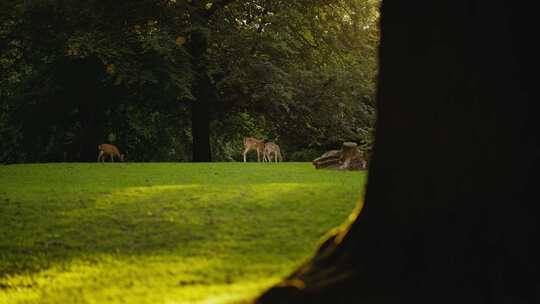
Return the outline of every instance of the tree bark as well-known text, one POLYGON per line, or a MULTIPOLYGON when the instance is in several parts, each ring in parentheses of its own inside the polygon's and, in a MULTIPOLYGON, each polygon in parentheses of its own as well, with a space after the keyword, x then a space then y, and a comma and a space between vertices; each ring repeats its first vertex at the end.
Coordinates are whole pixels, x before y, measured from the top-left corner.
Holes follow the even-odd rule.
POLYGON ((102 62, 96 57, 91 56, 86 58, 73 60, 67 60, 61 64, 61 76, 66 89, 64 98, 68 98, 68 102, 76 102, 79 116, 79 121, 81 128, 79 136, 79 161, 84 162, 95 162, 98 154, 98 150, 97 146, 101 143, 103 124, 103 111, 102 107, 104 102, 102 94, 103 88, 101 81, 104 71, 102 62))
POLYGON ((526 303, 538 303, 540 297, 538 227, 540 199, 535 181, 540 171, 540 147, 536 74, 537 47, 528 42, 536 36, 532 4, 495 0, 481 6, 479 1, 383 1, 382 9, 377 131, 364 208, 355 212, 355 217, 330 234, 312 258, 283 281, 258 297, 257 303, 526 303))
POLYGON ((80 96, 80 103, 78 108, 79 114, 79 121, 81 126, 80 135, 80 149, 79 153, 81 162, 95 162, 98 154, 99 137, 97 114, 98 116, 98 110, 94 100, 90 100, 89 96, 80 96))
POLYGON ((217 2, 212 2, 212 6, 208 7, 206 1, 195 0, 191 2, 192 9, 190 13, 192 26, 196 29, 191 32, 187 45, 189 51, 192 57, 192 68, 195 73, 195 77, 193 85, 193 94, 195 98, 192 108, 193 162, 208 162, 212 161, 210 140, 210 126, 215 109, 218 104, 218 93, 216 87, 211 78, 205 62, 205 58, 208 48, 208 39, 207 35, 211 32, 203 29, 208 27, 211 19, 217 12, 236 0, 225 0, 217 2))
POLYGON ((192 106, 192 125, 193 147, 193 162, 209 162, 212 160, 211 156, 210 137, 211 109, 217 102, 217 93, 215 87, 208 74, 206 66, 204 62, 204 56, 207 50, 207 36, 201 31, 194 31, 191 35, 189 43, 189 47, 192 57, 192 65, 196 74, 193 88, 193 92, 195 99, 192 106))
POLYGON ((193 103, 192 108, 192 125, 193 147, 193 162, 208 162, 212 161, 211 155, 210 136, 210 121, 211 123, 210 108, 213 103, 213 95, 212 93, 213 87, 208 77, 201 76, 197 83, 194 91, 196 99, 193 103))

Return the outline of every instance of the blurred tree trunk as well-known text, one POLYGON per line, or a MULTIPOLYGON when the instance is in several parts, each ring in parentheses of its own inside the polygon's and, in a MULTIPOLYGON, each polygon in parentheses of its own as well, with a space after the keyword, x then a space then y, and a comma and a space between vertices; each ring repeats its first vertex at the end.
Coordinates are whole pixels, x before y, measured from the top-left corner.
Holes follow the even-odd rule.
POLYGON ((79 138, 79 161, 84 162, 95 162, 98 154, 97 147, 100 142, 103 138, 103 113, 102 108, 106 98, 103 94, 103 87, 101 83, 104 72, 104 67, 100 60, 96 57, 88 57, 83 59, 69 60, 69 59, 62 63, 61 72, 66 91, 64 97, 70 102, 76 102, 79 116, 79 121, 81 128, 79 138))
POLYGON ((188 48, 192 57, 192 66, 195 73, 195 77, 193 85, 193 94, 195 98, 193 102, 192 111, 193 159, 194 162, 208 162, 212 161, 210 139, 210 125, 212 121, 212 117, 218 104, 218 94, 215 84, 212 80, 207 66, 205 57, 208 51, 208 36, 211 32, 208 28, 210 21, 214 14, 236 0, 230 0, 212 1, 210 8, 207 1, 194 0, 189 2, 193 10, 190 12, 192 25, 195 29, 190 33, 190 37, 188 41, 188 48))
POLYGON ((213 93, 214 88, 208 76, 201 75, 195 86, 194 93, 196 100, 193 101, 192 110, 192 125, 193 147, 193 162, 211 162, 210 132, 210 124, 211 120, 210 109, 214 103, 213 97, 216 95, 211 93, 213 93))
POLYGON ((539 161, 540 152, 536 65, 538 49, 529 42, 536 37, 532 5, 497 0, 488 2, 458 0, 454 1, 383 1, 382 9, 377 133, 364 206, 357 218, 332 232, 313 257, 282 282, 256 299, 258 303, 540 303, 538 231, 539 196, 536 184, 540 170, 539 161))
POLYGON ((97 117, 98 111, 94 100, 90 99, 91 94, 83 96, 80 96, 80 101, 78 109, 79 113, 79 121, 81 126, 80 135, 80 151, 79 153, 81 162, 96 162, 98 152, 99 138, 103 138, 103 134, 99 134, 97 117))
POLYGON ((215 86, 212 82, 208 73, 204 58, 207 51, 208 38, 204 32, 200 30, 192 31, 189 43, 189 47, 192 58, 192 63, 195 73, 193 92, 195 99, 192 106, 192 125, 193 147, 193 162, 211 162, 210 132, 211 112, 212 107, 217 103, 217 95, 215 86))

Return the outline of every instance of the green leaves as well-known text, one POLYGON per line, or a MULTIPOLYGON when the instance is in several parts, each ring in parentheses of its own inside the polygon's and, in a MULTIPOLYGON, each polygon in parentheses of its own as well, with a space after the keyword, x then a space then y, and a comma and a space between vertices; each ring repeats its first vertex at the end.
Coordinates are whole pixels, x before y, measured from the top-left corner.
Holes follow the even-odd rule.
MULTIPOLYGON (((374 97, 377 66, 378 22, 378 0, 325 0, 171 1, 75 1, 41 0, 37 1, 8 1, 13 9, 0 11, 0 105, 6 105, 8 120, 34 122, 29 109, 39 109, 52 118, 35 127, 39 134, 22 130, 16 138, 27 138, 28 146, 22 150, 31 149, 30 137, 42 137, 41 141, 53 145, 62 141, 61 134, 79 134, 77 118, 79 97, 91 91, 100 91, 95 102, 102 131, 117 131, 124 122, 151 129, 151 121, 139 118, 155 112, 172 113, 184 121, 180 125, 161 118, 162 126, 175 139, 155 141, 164 145, 189 146, 190 128, 188 101, 194 101, 193 84, 198 75, 208 75, 220 98, 211 108, 213 119, 240 125, 218 127, 212 134, 217 146, 237 136, 228 132, 245 132, 238 118, 242 112, 261 124, 256 131, 281 140, 287 150, 318 148, 347 140, 360 141, 366 136, 358 128, 368 129, 374 125, 374 97), (82 70, 76 63, 89 59, 93 74, 79 77, 82 70), (202 35, 204 41, 198 53, 194 51, 194 33, 202 35), (110 122, 114 113, 124 113, 128 117, 117 117, 115 122, 110 122), (120 105, 130 105, 130 112, 122 112, 120 105), (67 130, 54 136, 53 127, 67 130)), ((144 133, 136 130, 129 134, 121 134, 128 141, 150 142, 147 135, 158 136, 156 132, 144 133)), ((150 147, 135 145, 141 155, 150 155, 150 147)))
POLYGON ((358 130, 372 127, 375 119, 373 104, 377 69, 376 52, 378 41, 378 2, 354 0, 348 1, 282 1, 269 0, 237 2, 224 11, 224 19, 215 21, 215 30, 212 36, 214 46, 211 50, 213 63, 223 75, 218 84, 222 99, 232 107, 241 109, 274 122, 265 132, 278 135, 292 149, 300 149, 312 146, 331 146, 347 140, 362 142, 366 134, 358 130))

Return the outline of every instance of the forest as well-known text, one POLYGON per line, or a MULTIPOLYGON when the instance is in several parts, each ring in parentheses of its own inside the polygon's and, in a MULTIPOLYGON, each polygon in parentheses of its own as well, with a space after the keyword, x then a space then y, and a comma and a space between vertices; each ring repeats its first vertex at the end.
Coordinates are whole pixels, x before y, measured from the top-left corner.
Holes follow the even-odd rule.
POLYGON ((375 118, 375 88, 377 76, 377 61, 379 2, 374 0, 251 0, 247 1, 217 0, 64 1, 59 0, 19 1, 0 1, 0 163, 57 162, 96 162, 98 144, 111 142, 125 152, 127 162, 180 162, 237 161, 242 159, 242 138, 250 136, 278 142, 287 161, 309 161, 346 141, 356 142, 366 149, 372 147, 375 118))

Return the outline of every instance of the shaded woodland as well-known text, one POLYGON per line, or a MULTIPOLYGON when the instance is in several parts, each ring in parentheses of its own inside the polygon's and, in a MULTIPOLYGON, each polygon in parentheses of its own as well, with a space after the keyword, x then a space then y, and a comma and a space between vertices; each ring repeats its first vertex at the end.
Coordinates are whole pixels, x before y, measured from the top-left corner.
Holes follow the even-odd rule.
POLYGON ((126 153, 127 161, 224 161, 241 160, 242 137, 253 136, 279 142, 288 160, 310 160, 347 140, 369 145, 373 136, 378 34, 378 1, 366 0, 304 1, 264 0, 242 1, 227 0, 213 1, 65 1, 55 0, 33 1, 5 0, 0 6, 0 162, 96 161, 98 143, 113 143, 126 153))

